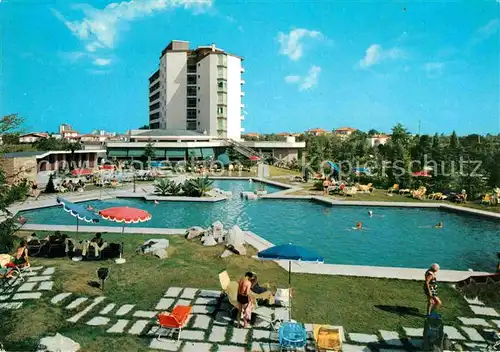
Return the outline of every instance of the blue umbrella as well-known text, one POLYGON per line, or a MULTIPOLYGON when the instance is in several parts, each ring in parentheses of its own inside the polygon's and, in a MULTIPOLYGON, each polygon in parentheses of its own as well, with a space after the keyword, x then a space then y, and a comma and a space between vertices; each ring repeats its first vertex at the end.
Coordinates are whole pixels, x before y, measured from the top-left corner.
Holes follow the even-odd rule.
POLYGON ((341 171, 339 166, 337 164, 330 161, 327 162, 330 167, 337 172, 341 173, 339 172, 341 171))
MULTIPOLYGON (((308 249, 290 244, 284 244, 271 247, 265 250, 261 251, 257 253, 257 257, 261 259, 270 260, 289 260, 289 286, 291 286, 291 261, 301 261, 322 263, 324 259, 308 249)), ((291 308, 289 313, 291 318, 291 308)))
POLYGON ((217 160, 223 164, 225 166, 229 164, 230 162, 229 156, 225 153, 221 154, 217 157, 217 160))
POLYGON ((81 205, 73 203, 61 197, 56 198, 57 203, 62 205, 64 210, 69 213, 77 219, 77 232, 78 234, 79 220, 87 222, 97 223, 101 219, 97 215, 81 205))

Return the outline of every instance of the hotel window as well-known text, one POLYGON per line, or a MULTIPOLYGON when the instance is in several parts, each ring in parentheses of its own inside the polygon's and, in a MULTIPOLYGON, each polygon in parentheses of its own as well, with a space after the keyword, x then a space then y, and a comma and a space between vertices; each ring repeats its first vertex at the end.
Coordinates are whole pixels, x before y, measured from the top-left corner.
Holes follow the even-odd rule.
POLYGON ((192 121, 187 121, 187 130, 196 130, 196 120, 192 121))
POLYGON ((155 110, 159 108, 160 108, 160 102, 157 102, 157 103, 150 105, 150 110, 153 111, 151 110, 155 110))
POLYGON ((187 89, 187 96, 196 96, 196 87, 188 86, 187 89))
POLYGON ((197 115, 196 113, 196 109, 187 109, 187 117, 188 121, 190 119, 196 119, 197 115))
POLYGON ((151 102, 156 100, 159 99, 160 95, 160 92, 158 92, 156 93, 149 98, 150 103, 151 102))
POLYGON ((194 85, 195 85, 197 81, 196 76, 197 75, 189 75, 191 76, 187 76, 187 84, 194 85))
POLYGON ((154 123, 150 124, 150 129, 159 129, 160 125, 159 123, 154 123))
POLYGON ((227 68, 220 66, 217 67, 218 77, 225 78, 227 75, 227 68))
POLYGON ((151 114, 149 117, 150 120, 154 120, 160 117, 160 113, 158 112, 151 114))
POLYGON ((150 93, 154 92, 156 90, 160 87, 160 82, 158 82, 155 84, 149 89, 150 93))
POLYGON ((196 98, 187 98, 187 107, 190 108, 196 108, 197 104, 196 102, 196 98))
POLYGON ((226 89, 227 87, 227 81, 225 80, 218 80, 218 88, 221 89, 226 89))
POLYGON ((217 114, 219 115, 223 115, 225 112, 225 108, 222 106, 218 106, 217 109, 217 114))
POLYGON ((196 65, 188 65, 187 68, 187 73, 196 73, 196 65))
POLYGON ((218 92, 218 104, 222 104, 226 105, 227 103, 227 94, 220 92, 218 92))

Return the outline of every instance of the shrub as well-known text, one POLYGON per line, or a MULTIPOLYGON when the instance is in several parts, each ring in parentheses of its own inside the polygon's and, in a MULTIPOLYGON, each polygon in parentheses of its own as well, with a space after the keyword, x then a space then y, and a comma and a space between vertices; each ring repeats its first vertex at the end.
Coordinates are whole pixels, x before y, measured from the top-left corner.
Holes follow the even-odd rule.
POLYGON ((53 179, 53 174, 50 174, 48 182, 45 189, 45 193, 56 193, 56 191, 53 179))

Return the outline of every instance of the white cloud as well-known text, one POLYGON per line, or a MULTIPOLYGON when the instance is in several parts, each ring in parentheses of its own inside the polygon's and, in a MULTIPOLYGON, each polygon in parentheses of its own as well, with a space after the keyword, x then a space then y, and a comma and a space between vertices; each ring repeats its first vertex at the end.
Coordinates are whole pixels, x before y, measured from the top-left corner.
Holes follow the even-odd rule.
POLYGON ((320 40, 324 38, 323 34, 321 32, 314 30, 310 30, 302 28, 298 28, 290 31, 288 35, 282 32, 278 32, 278 41, 280 44, 280 54, 288 56, 291 60, 296 61, 302 57, 304 53, 304 49, 303 40, 306 38, 310 38, 320 40))
POLYGON ((72 34, 84 42, 87 51, 93 52, 100 48, 113 48, 119 31, 123 26, 124 23, 132 21, 139 18, 151 15, 156 12, 167 10, 172 8, 181 7, 191 9, 198 12, 211 5, 213 0, 159 0, 137 1, 132 0, 109 4, 103 9, 97 9, 89 5, 75 5, 74 8, 82 10, 85 16, 82 20, 71 21, 65 18, 59 11, 52 9, 55 16, 65 24, 72 34))
POLYGON ((428 62, 423 65, 424 72, 425 71, 429 77, 433 77, 440 76, 443 72, 443 71, 445 64, 444 62, 428 62))
POLYGON ((111 60, 109 59, 100 58, 96 58, 93 62, 94 65, 99 66, 106 66, 110 64, 111 64, 111 60))
POLYGON ((64 52, 60 53, 61 57, 71 62, 75 62, 87 56, 88 54, 84 52, 76 51, 72 52, 64 52))
POLYGON ((404 53, 401 49, 397 48, 393 48, 385 50, 381 45, 377 44, 373 44, 367 48, 364 58, 359 61, 359 67, 366 69, 372 66, 380 63, 385 60, 390 59, 394 60, 397 59, 404 58, 404 53))
POLYGON ((498 32, 498 31, 500 24, 500 20, 498 19, 493 19, 488 22, 488 23, 481 27, 477 29, 477 30, 471 40, 470 45, 472 46, 477 44, 487 39, 491 36, 498 32))
POLYGON ((301 77, 297 75, 289 75, 284 78, 286 83, 296 83, 300 81, 301 77))
POLYGON ((307 76, 291 75, 285 77, 285 82, 289 84, 298 84, 299 90, 300 91, 308 90, 316 86, 321 70, 321 67, 314 65, 309 69, 307 76))

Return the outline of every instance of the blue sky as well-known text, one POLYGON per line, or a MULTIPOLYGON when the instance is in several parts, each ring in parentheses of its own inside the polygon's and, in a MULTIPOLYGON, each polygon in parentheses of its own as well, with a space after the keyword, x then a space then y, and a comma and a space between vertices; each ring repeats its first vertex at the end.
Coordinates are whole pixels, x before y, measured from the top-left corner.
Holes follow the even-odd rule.
POLYGON ((301 131, 315 127, 330 129, 347 125, 365 130, 374 129, 388 131, 398 121, 415 133, 420 119, 422 133, 451 132, 454 128, 459 134, 476 133, 500 133, 499 76, 499 4, 496 0, 484 1, 400 2, 336 1, 281 2, 269 1, 238 2, 230 0, 198 3, 185 0, 124 1, 112 4, 107 1, 91 1, 79 4, 60 1, 1 0, 0 5, 2 28, 2 64, 0 114, 17 112, 26 117, 28 130, 55 131, 59 123, 68 122, 82 133, 97 128, 120 132, 148 123, 148 76, 156 70, 160 53, 171 39, 189 40, 193 46, 215 43, 220 48, 244 57, 245 102, 247 114, 243 125, 247 132, 301 131))

